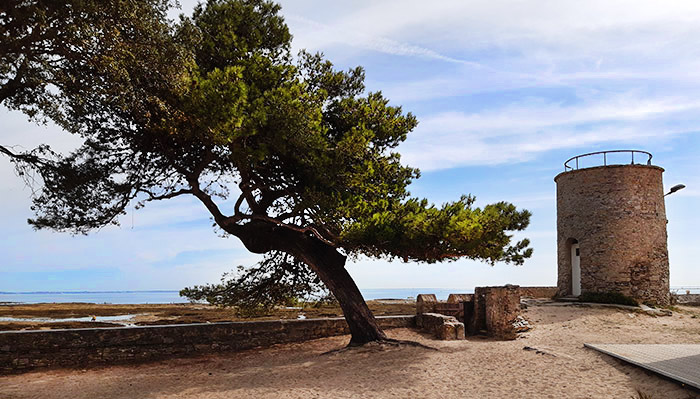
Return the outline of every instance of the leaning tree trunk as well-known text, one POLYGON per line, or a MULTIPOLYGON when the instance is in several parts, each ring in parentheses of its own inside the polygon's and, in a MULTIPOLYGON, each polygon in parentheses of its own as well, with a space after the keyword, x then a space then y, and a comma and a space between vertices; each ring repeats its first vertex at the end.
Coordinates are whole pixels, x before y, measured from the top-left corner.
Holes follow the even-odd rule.
POLYGON ((346 258, 333 247, 312 236, 278 226, 269 222, 253 221, 245 225, 239 230, 234 230, 231 226, 223 225, 224 230, 239 237, 248 250, 255 253, 264 253, 274 250, 283 251, 306 263, 317 275, 338 301, 342 309, 351 333, 350 347, 374 341, 384 341, 388 338, 378 325, 354 281, 345 268, 346 258))
POLYGON ((374 317, 357 286, 345 267, 346 257, 339 253, 336 249, 317 240, 307 236, 297 248, 295 255, 309 265, 339 302, 351 333, 351 340, 348 346, 355 346, 374 341, 386 340, 388 338, 378 325, 374 317))

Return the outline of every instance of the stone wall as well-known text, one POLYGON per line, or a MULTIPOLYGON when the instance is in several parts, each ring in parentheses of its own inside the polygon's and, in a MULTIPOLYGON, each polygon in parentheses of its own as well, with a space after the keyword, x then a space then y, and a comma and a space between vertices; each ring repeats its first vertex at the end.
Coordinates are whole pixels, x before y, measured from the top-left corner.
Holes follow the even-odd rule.
POLYGON ((436 307, 439 302, 434 294, 419 294, 416 299, 416 314, 428 313, 432 313, 436 311, 436 307))
POLYGON ((433 334, 437 339, 444 340, 461 340, 465 339, 465 328, 463 323, 458 321, 455 317, 436 313, 424 313, 416 315, 416 326, 423 331, 433 334))
POLYGON ((562 296, 571 295, 571 245, 576 239, 580 248, 581 292, 619 292, 643 302, 665 305, 669 304, 669 270, 667 246, 666 220, 662 177, 663 169, 657 166, 637 165, 613 165, 569 171, 559 174, 555 179, 557 186, 558 274, 558 294, 562 296))
POLYGON ((526 287, 520 286, 520 293, 521 297, 538 298, 544 298, 551 299, 556 295, 558 291, 558 287, 554 286, 534 286, 526 287))
POLYGON ((447 301, 447 303, 456 303, 471 302, 473 299, 473 294, 449 294, 447 301))
POLYGON ((515 285, 508 285, 501 287, 476 287, 475 294, 474 309, 474 322, 472 328, 476 331, 485 330, 488 335, 500 339, 516 339, 516 333, 514 324, 521 311, 520 302, 520 293, 519 286, 515 285))
MULTIPOLYGON (((475 287, 475 294, 450 294, 448 302, 440 302, 431 294, 422 294, 417 297, 417 314, 416 325, 426 331, 432 332, 440 339, 461 339, 459 338, 441 338, 445 336, 450 337, 461 334, 458 329, 465 330, 470 335, 480 334, 482 333, 500 339, 514 339, 518 329, 515 324, 522 323, 524 319, 518 317, 521 311, 520 302, 520 287, 515 285, 508 285, 499 287, 475 287), (454 322, 460 322, 460 327, 449 327, 454 322), (440 329, 450 332, 443 333, 440 329)), ((546 288, 553 294, 553 287, 535 287, 533 294, 544 292, 546 288)))
POLYGON ((447 302, 437 301, 435 294, 418 294, 416 301, 416 314, 435 313, 454 317, 460 320, 464 320, 463 305, 464 302, 472 302, 473 294, 450 294, 447 302))
MULTIPOLYGON (((326 318, 328 319, 285 320, 174 325, 59 330, 15 331, 0 332, 0 374, 25 371, 39 367, 81 367, 92 365, 142 361, 178 356, 240 350, 345 334, 349 333, 347 324, 343 318, 326 318)), ((415 326, 415 316, 390 316, 376 317, 379 324, 383 329, 415 326)))
POLYGON ((676 303, 682 305, 700 305, 700 294, 675 294, 674 297, 676 303))

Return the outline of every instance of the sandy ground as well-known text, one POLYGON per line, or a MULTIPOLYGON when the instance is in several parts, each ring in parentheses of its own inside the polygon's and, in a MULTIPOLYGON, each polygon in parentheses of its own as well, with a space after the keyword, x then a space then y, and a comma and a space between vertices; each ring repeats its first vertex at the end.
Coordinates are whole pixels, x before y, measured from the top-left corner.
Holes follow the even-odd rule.
POLYGON ((638 398, 638 389, 648 398, 667 399, 700 397, 698 392, 683 388, 678 384, 583 347, 583 343, 700 343, 700 308, 684 308, 670 317, 655 317, 614 309, 562 306, 530 306, 525 315, 536 327, 515 341, 501 342, 483 338, 472 338, 466 341, 435 341, 429 336, 406 329, 389 330, 389 334, 395 338, 415 340, 440 349, 436 351, 413 347, 387 348, 364 348, 324 355, 326 351, 342 347, 348 340, 348 336, 321 339, 302 343, 222 355, 170 360, 139 365, 110 367, 90 370, 52 370, 0 377, 0 399, 36 398, 298 398, 638 398), (525 346, 535 347, 548 354, 525 350, 525 346))

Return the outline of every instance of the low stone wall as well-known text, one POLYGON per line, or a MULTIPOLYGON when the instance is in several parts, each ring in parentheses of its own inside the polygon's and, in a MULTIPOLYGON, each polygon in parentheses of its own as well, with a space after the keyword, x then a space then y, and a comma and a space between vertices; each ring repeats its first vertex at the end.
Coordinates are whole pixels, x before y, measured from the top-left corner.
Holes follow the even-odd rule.
POLYGON ((684 305, 700 305, 700 294, 676 294, 678 295, 674 295, 674 299, 677 304, 684 305))
MULTIPOLYGON (((520 315, 521 309, 520 303, 521 293, 521 287, 514 285, 495 287, 475 287, 475 294, 450 294, 447 302, 438 301, 434 294, 421 294, 416 297, 417 325, 426 331, 435 331, 435 336, 442 340, 441 335, 453 336, 452 332, 444 334, 440 332, 441 328, 449 329, 452 327, 434 327, 433 324, 441 326, 449 324, 447 319, 454 319, 470 335, 483 333, 498 339, 515 339, 519 331, 524 331, 527 323, 520 315), (429 314, 427 319, 420 316, 429 314), (438 316, 445 318, 439 320, 438 316)), ((530 295, 554 294, 556 287, 526 287, 530 295)))
POLYGON ((434 313, 424 313, 416 315, 416 326, 423 331, 433 334, 437 339, 444 340, 465 340, 465 329, 464 324, 458 321, 455 317, 434 313))
POLYGON ((436 312, 436 307, 439 302, 434 294, 418 294, 416 301, 416 314, 428 313, 432 313, 436 312))
POLYGON ((473 300, 473 294, 449 294, 447 301, 447 303, 458 303, 469 302, 473 300))
POLYGON ((435 294, 418 294, 416 301, 416 314, 435 313, 454 317, 460 320, 464 320, 463 303, 472 301, 473 297, 473 294, 450 294, 447 302, 437 301, 435 294))
MULTIPOLYGON (((325 319, 285 320, 173 325, 30 331, 10 331, 0 332, 0 374, 5 374, 30 370, 39 367, 83 367, 89 365, 110 364, 143 361, 178 356, 240 350, 346 334, 350 333, 344 318, 327 318, 325 319)), ((415 326, 415 316, 377 316, 378 324, 384 329, 415 326)))
POLYGON ((557 293, 559 287, 553 286, 552 287, 546 286, 540 286, 526 287, 520 286, 520 292, 522 297, 539 298, 545 298, 550 299, 554 297, 557 293))

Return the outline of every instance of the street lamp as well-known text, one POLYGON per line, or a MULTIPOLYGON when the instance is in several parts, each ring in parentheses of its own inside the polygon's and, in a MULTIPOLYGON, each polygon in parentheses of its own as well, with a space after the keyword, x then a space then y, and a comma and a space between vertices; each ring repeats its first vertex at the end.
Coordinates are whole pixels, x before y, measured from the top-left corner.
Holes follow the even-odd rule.
POLYGON ((686 187, 684 184, 679 184, 672 186, 669 192, 664 195, 664 197, 676 192, 686 187))

